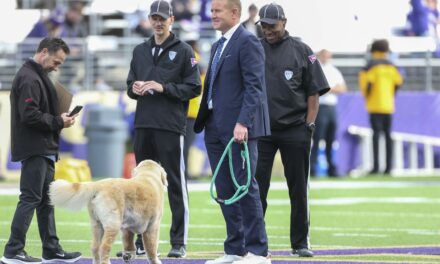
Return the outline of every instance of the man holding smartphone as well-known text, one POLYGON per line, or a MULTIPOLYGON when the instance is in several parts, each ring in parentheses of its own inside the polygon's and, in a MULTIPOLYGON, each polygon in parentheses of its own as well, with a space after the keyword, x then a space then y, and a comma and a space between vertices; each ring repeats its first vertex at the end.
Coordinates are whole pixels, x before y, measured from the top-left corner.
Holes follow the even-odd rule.
POLYGON ((50 71, 56 71, 64 62, 70 51, 66 43, 58 38, 45 38, 40 43, 35 55, 26 61, 17 73, 14 79, 10 96, 11 108, 11 148, 12 160, 21 162, 20 194, 19 200, 11 226, 11 233, 8 241, 5 246, 2 262, 8 264, 14 264, 50 262, 74 262, 82 256, 80 252, 65 252, 59 243, 56 231, 53 206, 49 202, 48 190, 50 184, 54 179, 54 164, 58 160, 59 138, 61 130, 72 126, 75 122, 76 115, 70 116, 66 113, 60 113, 58 98, 53 84, 47 75, 50 71), (25 245, 26 235, 35 211, 38 219, 38 224, 42 245, 42 256, 43 260, 29 256, 24 249, 25 245))

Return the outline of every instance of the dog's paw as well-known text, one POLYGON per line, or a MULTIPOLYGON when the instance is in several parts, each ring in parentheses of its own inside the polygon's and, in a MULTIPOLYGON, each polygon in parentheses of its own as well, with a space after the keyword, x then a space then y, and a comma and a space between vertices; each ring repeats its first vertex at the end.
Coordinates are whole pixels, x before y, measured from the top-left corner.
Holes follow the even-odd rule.
POLYGON ((135 259, 135 255, 136 256, 134 251, 132 252, 123 252, 122 258, 125 263, 126 261, 126 263, 131 261, 135 259))
POLYGON ((161 260, 160 259, 156 257, 157 258, 153 260, 149 260, 150 263, 153 264, 162 264, 161 260))

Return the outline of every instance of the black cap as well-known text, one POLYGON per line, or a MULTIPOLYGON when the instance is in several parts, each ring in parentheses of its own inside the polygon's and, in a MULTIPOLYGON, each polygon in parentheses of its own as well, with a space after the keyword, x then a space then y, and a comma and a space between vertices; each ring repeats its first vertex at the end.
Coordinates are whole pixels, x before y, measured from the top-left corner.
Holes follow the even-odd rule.
POLYGON ((280 5, 273 3, 261 7, 260 12, 259 11, 260 20, 255 23, 257 23, 262 22, 270 24, 275 24, 279 21, 285 19, 285 17, 283 9, 280 5))
POLYGON ((150 12, 149 16, 158 15, 164 18, 164 19, 168 19, 169 17, 173 15, 172 10, 170 3, 164 0, 157 0, 152 3, 150 7, 150 12))

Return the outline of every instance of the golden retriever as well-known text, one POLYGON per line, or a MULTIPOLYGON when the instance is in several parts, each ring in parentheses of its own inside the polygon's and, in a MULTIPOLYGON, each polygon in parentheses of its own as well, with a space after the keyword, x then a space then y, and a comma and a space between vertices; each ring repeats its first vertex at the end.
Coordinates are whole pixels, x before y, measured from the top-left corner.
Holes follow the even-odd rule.
POLYGON ((53 205, 75 210, 79 210, 87 205, 90 217, 93 234, 92 251, 94 264, 106 264, 110 263, 109 255, 114 241, 120 229, 122 230, 122 236, 124 251, 124 261, 135 257, 134 234, 142 234, 143 241, 150 263, 155 264, 162 263, 157 256, 161 218, 163 214, 164 194, 164 189, 168 185, 165 170, 157 163, 151 160, 143 160, 132 172, 132 179, 106 179, 94 182, 71 183, 64 180, 57 180, 51 183, 49 191, 50 200, 53 205))

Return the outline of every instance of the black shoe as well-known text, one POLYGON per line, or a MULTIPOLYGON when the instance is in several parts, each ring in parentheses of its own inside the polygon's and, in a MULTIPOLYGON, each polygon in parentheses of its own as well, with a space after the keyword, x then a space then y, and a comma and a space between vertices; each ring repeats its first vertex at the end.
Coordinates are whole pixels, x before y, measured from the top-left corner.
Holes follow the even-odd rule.
POLYGON ((186 250, 184 245, 182 246, 172 246, 172 248, 168 254, 167 257, 174 258, 185 258, 186 256, 186 250))
POLYGON ((9 257, 5 256, 4 255, 1 259, 1 262, 7 264, 24 264, 28 263, 35 264, 39 264, 43 261, 39 258, 35 258, 30 256, 24 251, 14 256, 9 257))
POLYGON ((292 256, 305 257, 313 257, 313 252, 310 250, 306 248, 301 248, 303 249, 293 249, 291 253, 292 256))
POLYGON ((60 250, 60 251, 52 253, 47 254, 43 253, 42 262, 45 263, 53 263, 58 262, 71 263, 75 262, 81 258, 81 253, 79 252, 67 252, 63 250, 60 250))
POLYGON ((377 175, 379 173, 378 169, 372 169, 371 172, 370 170, 368 174, 371 175, 377 175))

